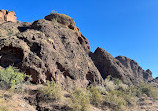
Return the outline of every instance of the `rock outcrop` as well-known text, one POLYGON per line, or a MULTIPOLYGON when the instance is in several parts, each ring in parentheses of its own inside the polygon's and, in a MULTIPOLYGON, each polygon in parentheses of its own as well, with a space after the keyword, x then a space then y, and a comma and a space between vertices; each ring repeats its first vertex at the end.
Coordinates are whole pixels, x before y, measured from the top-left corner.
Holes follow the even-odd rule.
POLYGON ((90 48, 88 40, 82 35, 72 18, 68 16, 63 14, 53 13, 45 17, 45 19, 38 20, 32 23, 26 23, 16 22, 16 17, 14 12, 4 11, 6 10, 0 10, 0 20, 2 24, 0 24, 0 68, 5 68, 9 66, 9 65, 13 65, 19 68, 27 74, 31 75, 34 83, 43 83, 47 80, 51 80, 51 78, 60 83, 66 88, 78 86, 81 87, 85 87, 89 84, 101 84, 103 79, 105 79, 109 74, 113 77, 122 79, 126 83, 130 84, 133 83, 135 84, 141 81, 152 81, 152 73, 149 69, 145 71, 135 61, 123 56, 119 56, 115 58, 110 54, 101 48, 97 48, 95 52, 93 53, 90 52, 90 48), (11 22, 4 22, 6 21, 13 21, 11 22))
POLYGON ((17 18, 15 12, 13 11, 4 10, 0 10, 0 23, 3 23, 9 21, 13 22, 17 22, 17 18))
POLYGON ((52 78, 56 81, 62 84, 65 88, 78 86, 79 87, 85 87, 89 84, 94 83, 94 84, 101 83, 102 79, 100 74, 88 54, 89 50, 89 46, 88 41, 79 31, 74 22, 70 17, 60 14, 52 14, 48 16, 49 18, 38 20, 32 23, 21 23, 7 22, 0 25, 0 66, 4 68, 10 66, 8 65, 13 65, 19 68, 27 74, 31 75, 33 79, 32 83, 42 83, 52 78), (58 16, 58 18, 50 18, 55 16, 58 16))
POLYGON ((139 66, 137 62, 135 62, 135 61, 123 56, 119 56, 115 58, 110 54, 103 49, 101 48, 97 48, 95 52, 90 54, 90 55, 96 66, 100 72, 103 78, 105 78, 109 75, 111 75, 113 77, 122 79, 125 83, 133 83, 135 84, 142 81, 149 81, 153 79, 152 77, 152 73, 149 69, 145 71, 139 66))
POLYGON ((76 25, 73 19, 70 17, 64 14, 53 13, 45 17, 45 19, 50 21, 54 21, 54 23, 58 23, 62 25, 64 27, 66 27, 72 30, 74 30, 75 34, 78 36, 78 40, 80 43, 88 53, 90 51, 89 40, 88 42, 87 38, 84 37, 81 32, 80 32, 78 27, 76 27, 76 25))
POLYGON ((142 81, 149 81, 153 79, 152 77, 152 73, 149 69, 145 70, 142 69, 142 67, 140 67, 136 61, 132 60, 131 59, 124 56, 119 56, 115 58, 121 62, 119 63, 123 63, 121 64, 125 66, 123 67, 127 67, 125 68, 130 72, 127 74, 130 74, 134 80, 140 81, 144 80, 142 81))

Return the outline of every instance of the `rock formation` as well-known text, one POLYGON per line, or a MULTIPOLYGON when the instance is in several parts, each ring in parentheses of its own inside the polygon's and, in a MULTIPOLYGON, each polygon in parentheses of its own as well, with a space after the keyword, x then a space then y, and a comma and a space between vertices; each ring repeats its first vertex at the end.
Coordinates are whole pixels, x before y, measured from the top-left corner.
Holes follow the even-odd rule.
POLYGON ((141 80, 145 81, 149 81, 153 79, 152 77, 152 73, 148 68, 146 71, 141 68, 143 67, 140 67, 136 61, 132 60, 129 58, 123 56, 119 56, 115 58, 120 61, 125 68, 126 66, 126 68, 129 72, 129 73, 132 77, 133 78, 138 81, 143 81, 141 80))
POLYGON ((6 10, 0 10, 0 22, 4 24, 0 24, 0 68, 5 68, 10 65, 14 65, 27 74, 32 76, 32 83, 43 83, 47 80, 51 80, 51 78, 60 83, 63 87, 68 88, 72 88, 76 86, 85 87, 89 84, 102 84, 103 79, 105 79, 109 74, 113 77, 120 78, 125 82, 129 84, 136 83, 140 81, 152 81, 152 72, 149 70, 143 70, 135 61, 123 56, 119 56, 115 58, 110 54, 101 48, 97 48, 95 52, 93 53, 90 52, 90 48, 88 40, 82 35, 72 18, 68 16, 63 14, 53 13, 45 17, 45 19, 38 20, 32 23, 26 23, 16 22, 16 17, 14 12, 4 11, 6 10), (11 21, 13 22, 6 22, 11 21))
POLYGON ((0 10, 0 23, 6 22, 9 21, 13 22, 17 22, 17 18, 15 12, 13 11, 4 10, 0 10))
POLYGON ((78 36, 78 40, 80 43, 88 53, 90 51, 89 40, 88 42, 87 38, 84 37, 79 30, 78 26, 77 28, 74 21, 71 17, 70 17, 64 14, 52 13, 54 14, 51 14, 45 17, 46 20, 53 21, 56 23, 63 24, 61 25, 70 29, 74 30, 75 34, 78 36))
POLYGON ((90 55, 96 66, 100 72, 103 78, 105 78, 109 75, 111 75, 113 77, 122 79, 125 82, 131 84, 129 83, 134 83, 134 84, 141 81, 149 81, 153 79, 152 77, 152 73, 149 69, 145 71, 139 66, 137 62, 135 62, 135 61, 123 56, 119 56, 115 58, 110 54, 103 49, 101 48, 97 48, 95 52, 90 54, 90 55))
POLYGON ((101 83, 102 79, 99 72, 91 59, 88 54, 89 50, 88 40, 80 33, 74 22, 70 17, 60 14, 51 14, 49 18, 40 20, 36 21, 33 23, 21 23, 7 22, 0 25, 0 66, 5 68, 9 66, 9 65, 13 65, 19 68, 27 74, 31 75, 33 79, 32 83, 42 83, 52 78, 63 85, 63 87, 68 87, 79 86, 84 87, 91 83, 101 83), (52 18, 57 15, 59 18, 52 18), (64 19, 65 21, 67 23, 64 23, 64 19))

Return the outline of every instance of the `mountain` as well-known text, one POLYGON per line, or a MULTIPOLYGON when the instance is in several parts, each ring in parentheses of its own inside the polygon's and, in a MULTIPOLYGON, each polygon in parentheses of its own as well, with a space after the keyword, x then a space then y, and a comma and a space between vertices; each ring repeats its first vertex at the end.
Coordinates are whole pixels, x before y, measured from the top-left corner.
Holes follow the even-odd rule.
POLYGON ((84 87, 92 83, 97 84, 101 84, 103 79, 105 79, 109 74, 113 77, 120 78, 125 82, 132 83, 136 83, 140 81, 152 81, 152 73, 149 69, 145 71, 139 66, 137 62, 126 57, 120 56, 115 58, 103 49, 98 47, 94 53, 90 53, 90 48, 88 40, 82 35, 72 18, 68 16, 63 14, 53 13, 45 17, 45 19, 38 20, 32 23, 26 23, 17 22, 15 14, 13 11, 1 10, 0 13, 0 18, 4 22, 0 24, 0 60, 0 66, 4 68, 8 67, 9 65, 13 65, 19 68, 27 74, 32 76, 33 83, 42 83, 52 78, 56 81, 60 82, 63 86, 69 84, 73 85, 69 87, 79 85, 84 87), (6 22, 11 21, 13 22, 6 22))
MULTIPOLYGON (((152 73, 149 69, 145 70, 135 61, 127 57, 123 56, 114 57, 103 49, 99 47, 96 49, 94 53, 90 51, 90 47, 87 38, 83 36, 79 29, 75 24, 74 20, 70 17, 64 14, 52 13, 44 17, 44 19, 38 20, 32 23, 24 22, 20 22, 16 20, 16 16, 14 11, 1 10, 0 13, 0 69, 4 69, 11 65, 19 68, 20 70, 28 75, 31 75, 32 79, 31 83, 35 85, 40 84, 45 84, 47 80, 53 80, 61 85, 64 90, 79 88, 85 88, 91 85, 97 86, 104 86, 104 81, 109 77, 119 79, 125 84, 129 86, 132 85, 137 85, 143 82, 148 82, 153 84, 158 85, 157 79, 153 79, 152 73)), ((43 104, 38 106, 38 104, 43 100, 36 90, 29 92, 35 96, 24 98, 29 100, 31 104, 35 105, 41 108, 43 104), (40 102, 36 102, 39 100, 40 102)), ((39 109, 43 111, 45 109, 39 109)))

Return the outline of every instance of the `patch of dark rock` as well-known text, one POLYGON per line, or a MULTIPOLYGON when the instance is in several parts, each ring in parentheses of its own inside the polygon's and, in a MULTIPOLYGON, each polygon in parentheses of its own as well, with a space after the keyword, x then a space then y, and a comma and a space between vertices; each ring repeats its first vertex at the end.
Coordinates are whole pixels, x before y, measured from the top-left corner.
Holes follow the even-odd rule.
POLYGON ((28 29, 30 29, 30 27, 20 26, 18 26, 18 29, 20 32, 24 32, 28 29))
POLYGON ((75 78, 75 77, 71 75, 70 75, 69 71, 64 68, 59 62, 56 62, 57 68, 62 72, 63 72, 64 77, 68 77, 67 76, 71 78, 73 81, 75 78))
POLYGON ((71 23, 68 27, 73 30, 74 30, 74 27, 71 23))
POLYGON ((48 71, 44 74, 46 74, 46 80, 52 81, 50 80, 53 79, 55 81, 54 77, 53 77, 51 72, 49 71, 48 71))
POLYGON ((89 82, 89 86, 93 81, 94 83, 94 77, 92 73, 90 72, 89 71, 86 75, 86 78, 89 82))
POLYGON ((9 66, 9 65, 13 65, 17 66, 19 62, 20 63, 21 63, 23 59, 24 56, 23 51, 21 48, 14 47, 10 46, 7 46, 3 47, 0 51, 0 66, 5 68, 9 66))
POLYGON ((83 40, 81 37, 78 37, 78 40, 81 45, 82 45, 84 41, 83 40))
POLYGON ((32 80, 31 83, 35 84, 39 83, 39 76, 38 78, 39 74, 35 69, 32 68, 26 67, 24 68, 23 69, 23 70, 26 74, 31 76, 32 80))
POLYGON ((41 47, 39 43, 34 42, 31 46, 30 49, 33 53, 35 53, 40 59, 42 57, 40 53, 41 51, 41 47))

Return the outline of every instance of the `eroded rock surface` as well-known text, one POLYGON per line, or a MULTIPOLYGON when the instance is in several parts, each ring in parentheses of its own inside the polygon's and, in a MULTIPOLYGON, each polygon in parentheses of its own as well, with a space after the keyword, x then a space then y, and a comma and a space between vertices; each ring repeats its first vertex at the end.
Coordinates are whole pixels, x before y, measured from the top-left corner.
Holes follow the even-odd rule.
POLYGON ((145 81, 149 81, 153 79, 152 77, 152 73, 149 69, 145 70, 141 69, 143 68, 139 66, 137 62, 131 59, 124 56, 119 56, 115 58, 120 61, 126 68, 130 73, 129 74, 134 77, 131 78, 135 78, 133 79, 140 81, 144 80, 145 81))
POLYGON ((0 23, 6 22, 9 21, 13 22, 17 22, 17 18, 15 12, 13 11, 4 10, 0 10, 0 23))
MULTIPOLYGON (((65 88, 71 87, 71 88, 76 86, 81 87, 85 87, 89 84, 94 83, 101 83, 102 79, 100 74, 88 54, 89 52, 89 46, 88 41, 79 31, 75 25, 74 20, 67 16, 59 15, 55 14, 60 18, 54 19, 58 21, 54 21, 53 17, 52 19, 43 19, 36 21, 33 23, 21 23, 7 22, 0 25, 0 66, 5 68, 11 65, 18 67, 27 74, 31 75, 33 79, 32 83, 42 83, 52 78, 56 81, 62 84, 65 88), (66 19, 65 23, 59 22, 66 19), (68 17, 69 21, 67 21, 67 17, 68 17)), ((49 15, 52 16, 54 15, 49 15)))
MULTIPOLYGON (((115 58, 110 54, 101 48, 97 48, 94 53, 90 53, 90 48, 88 40, 82 35, 72 18, 63 14, 53 13, 45 17, 45 19, 38 20, 32 23, 23 23, 14 21, 16 17, 12 17, 14 18, 13 22, 6 22, 0 24, 0 68, 5 68, 9 66, 9 65, 13 65, 19 68, 27 74, 31 75, 33 79, 32 83, 43 83, 47 80, 51 80, 51 78, 58 82, 62 84, 65 88, 78 86, 85 87, 89 84, 94 83, 100 83, 101 85, 103 79, 105 79, 109 74, 113 77, 122 79, 125 82, 130 84, 135 83, 142 81, 153 81, 152 73, 149 69, 145 71, 135 61, 123 56, 119 56, 115 58)), ((8 14, 14 12, 8 12, 4 10, 0 10, 0 17, 1 21, 8 20, 2 16, 8 14)), ((12 21, 12 19, 7 18, 10 21, 12 21)))
POLYGON ((129 83, 135 83, 133 84, 143 81, 149 81, 153 79, 152 77, 152 73, 149 69, 145 71, 138 65, 138 63, 131 59, 123 56, 119 56, 115 58, 110 54, 103 49, 101 48, 97 48, 95 52, 90 54, 90 55, 96 66, 100 72, 103 78, 105 78, 109 75, 111 75, 113 77, 122 79, 124 82, 129 83))

